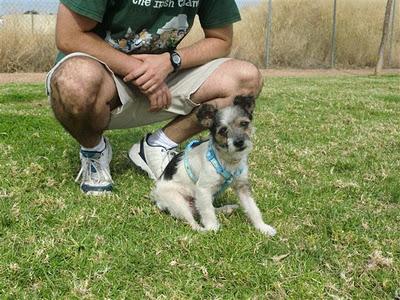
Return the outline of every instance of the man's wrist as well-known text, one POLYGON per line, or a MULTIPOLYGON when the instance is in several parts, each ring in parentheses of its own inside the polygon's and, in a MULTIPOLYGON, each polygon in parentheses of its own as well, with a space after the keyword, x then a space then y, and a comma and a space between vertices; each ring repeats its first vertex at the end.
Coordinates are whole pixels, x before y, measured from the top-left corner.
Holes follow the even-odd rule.
POLYGON ((166 64, 168 67, 168 74, 172 73, 174 72, 174 68, 171 62, 170 58, 170 54, 169 52, 165 52, 162 54, 165 58, 166 64))
POLYGON ((134 70, 138 68, 143 63, 139 60, 129 55, 127 55, 127 59, 126 60, 125 59, 123 64, 121 64, 121 68, 119 72, 115 72, 118 74, 122 76, 126 76, 127 75, 134 70))
POLYGON ((177 51, 173 50, 171 51, 170 52, 170 61, 173 68, 173 72, 177 72, 180 68, 182 63, 180 54, 177 51))

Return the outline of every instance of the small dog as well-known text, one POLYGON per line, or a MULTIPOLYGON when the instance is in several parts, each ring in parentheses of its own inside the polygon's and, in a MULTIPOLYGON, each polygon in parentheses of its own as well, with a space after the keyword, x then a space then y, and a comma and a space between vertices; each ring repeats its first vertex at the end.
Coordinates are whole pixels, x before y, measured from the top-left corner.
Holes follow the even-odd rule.
POLYGON ((187 221, 194 230, 205 231, 211 230, 216 231, 220 228, 216 215, 216 211, 221 211, 225 213, 231 213, 238 205, 228 205, 215 209, 213 205, 213 199, 215 195, 221 192, 231 184, 239 198, 241 205, 253 225, 263 233, 272 236, 276 234, 276 229, 264 223, 261 213, 251 195, 248 180, 248 155, 253 147, 250 139, 253 129, 251 124, 255 101, 254 97, 248 96, 236 96, 233 105, 219 110, 208 104, 202 104, 197 111, 196 115, 201 125, 210 130, 210 139, 202 142, 195 141, 189 144, 184 151, 176 155, 170 162, 160 177, 151 193, 151 198, 156 204, 160 210, 167 210, 172 216, 187 221), (194 220, 196 215, 200 216, 202 226, 194 220))

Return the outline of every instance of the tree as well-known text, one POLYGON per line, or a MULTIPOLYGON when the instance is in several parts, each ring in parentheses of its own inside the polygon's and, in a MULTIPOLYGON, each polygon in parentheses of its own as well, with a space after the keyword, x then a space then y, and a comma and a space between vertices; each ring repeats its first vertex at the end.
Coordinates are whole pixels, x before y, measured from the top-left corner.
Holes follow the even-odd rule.
POLYGON ((387 0, 386 10, 385 15, 382 33, 382 37, 380 46, 378 54, 378 61, 375 70, 375 75, 379 75, 382 71, 384 62, 384 51, 387 43, 389 32, 389 24, 391 16, 393 1, 394 0, 387 0))
POLYGON ((39 14, 37 11, 33 10, 27 10, 29 11, 25 11, 24 14, 28 14, 35 15, 39 14))

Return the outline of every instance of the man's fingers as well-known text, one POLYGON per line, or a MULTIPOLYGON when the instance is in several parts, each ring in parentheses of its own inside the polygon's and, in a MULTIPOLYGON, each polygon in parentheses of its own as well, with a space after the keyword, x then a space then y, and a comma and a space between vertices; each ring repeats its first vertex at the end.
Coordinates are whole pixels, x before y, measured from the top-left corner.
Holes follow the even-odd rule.
POLYGON ((144 74, 146 73, 146 68, 143 63, 140 67, 135 70, 134 70, 124 77, 123 80, 126 82, 132 81, 140 77, 144 74))
POLYGON ((154 84, 155 85, 153 85, 149 88, 145 90, 147 94, 148 93, 152 93, 156 91, 159 86, 158 86, 154 84))
POLYGON ((161 93, 158 100, 158 107, 160 110, 163 109, 165 104, 164 105, 165 100, 164 97, 165 99, 165 94, 163 93, 161 93))
POLYGON ((161 109, 163 109, 167 108, 167 95, 165 91, 162 93, 162 101, 160 105, 161 105, 161 109))
POLYGON ((143 90, 148 90, 144 88, 144 84, 145 85, 148 83, 153 84, 154 80, 153 80, 151 75, 147 73, 144 73, 144 74, 137 78, 133 81, 134 84, 139 87, 143 90))
POLYGON ((124 82, 128 82, 132 81, 136 79, 144 74, 144 70, 143 72, 139 72, 139 70, 137 70, 135 71, 130 73, 123 78, 124 82))
POLYGON ((157 99, 155 95, 152 95, 150 100, 150 104, 149 111, 152 112, 156 111, 157 109, 157 99))
POLYGON ((149 111, 153 112, 158 111, 161 109, 166 109, 170 106, 172 97, 169 89, 167 85, 163 84, 162 86, 158 88, 155 93, 149 94, 147 94, 149 99, 150 105, 149 111))
POLYGON ((154 112, 159 111, 161 108, 159 103, 160 101, 160 96, 161 96, 159 92, 158 93, 152 94, 150 97, 150 106, 149 111, 154 112))
POLYGON ((172 96, 170 91, 168 87, 166 90, 168 91, 166 91, 167 101, 167 107, 165 108, 169 108, 171 104, 172 100, 172 96))
POLYGON ((141 84, 141 89, 142 89, 148 93, 152 93, 153 92, 159 87, 156 83, 155 80, 150 80, 148 81, 142 85, 141 84))

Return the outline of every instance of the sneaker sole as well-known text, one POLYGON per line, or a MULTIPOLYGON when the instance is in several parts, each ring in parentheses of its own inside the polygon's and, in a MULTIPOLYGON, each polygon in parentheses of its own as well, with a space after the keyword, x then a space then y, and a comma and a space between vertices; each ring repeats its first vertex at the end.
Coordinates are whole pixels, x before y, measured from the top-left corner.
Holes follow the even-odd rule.
POLYGON ((156 180, 157 180, 153 173, 146 163, 140 156, 139 154, 140 150, 140 144, 134 144, 131 148, 128 153, 128 156, 131 162, 137 167, 146 172, 151 179, 156 180))
POLYGON ((110 196, 112 195, 112 191, 91 191, 87 192, 83 192, 85 195, 90 196, 94 196, 98 197, 103 196, 110 196))
POLYGON ((80 187, 82 192, 87 195, 99 196, 104 195, 108 195, 112 193, 112 190, 113 186, 111 185, 104 186, 98 187, 91 186, 85 185, 81 185, 81 187, 80 187))

